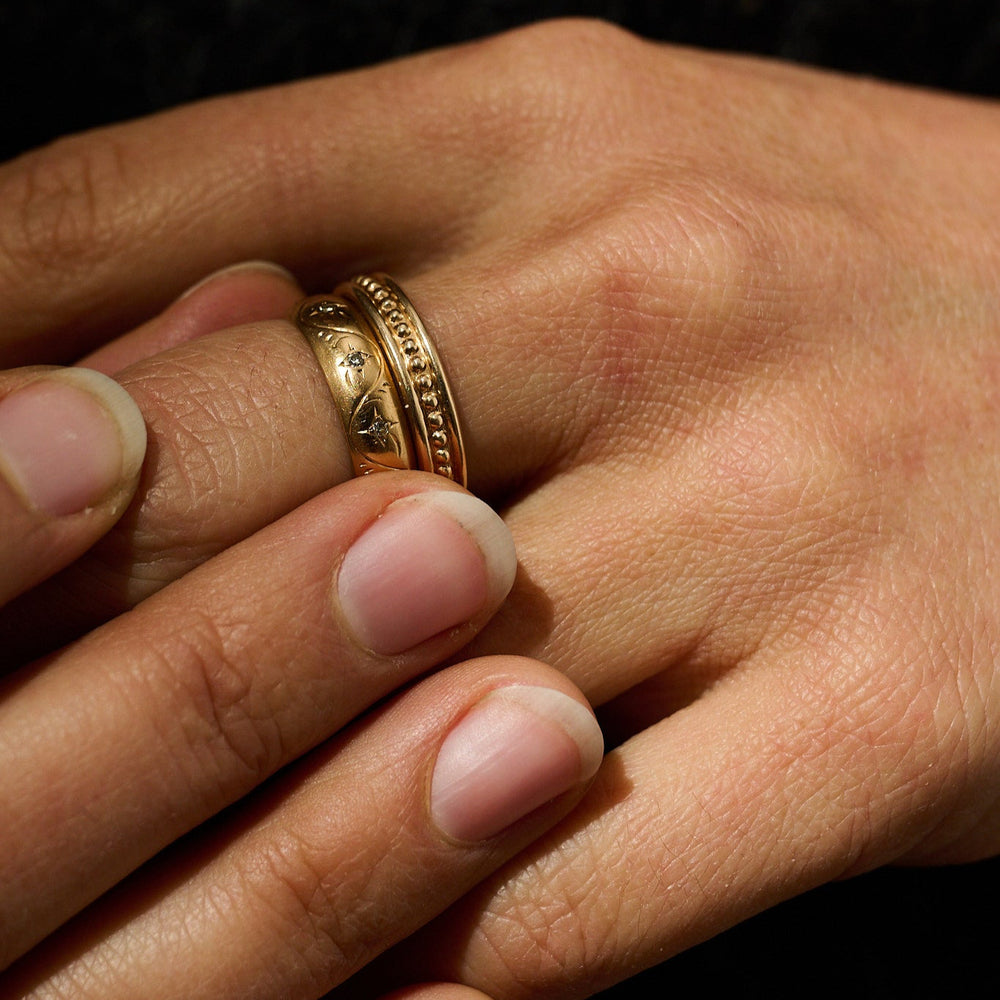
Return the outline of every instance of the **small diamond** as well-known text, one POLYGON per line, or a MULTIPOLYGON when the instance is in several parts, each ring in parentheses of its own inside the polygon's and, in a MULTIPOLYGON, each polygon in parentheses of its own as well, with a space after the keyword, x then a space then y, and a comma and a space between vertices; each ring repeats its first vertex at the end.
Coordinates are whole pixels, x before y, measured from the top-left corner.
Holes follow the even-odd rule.
POLYGON ((387 451, 392 441, 391 431, 394 424, 386 419, 380 414, 375 413, 367 427, 358 432, 367 438, 382 451, 387 451))
POLYGON ((351 349, 344 357, 340 363, 342 367, 350 368, 356 370, 364 368, 366 361, 372 356, 358 349, 351 349))

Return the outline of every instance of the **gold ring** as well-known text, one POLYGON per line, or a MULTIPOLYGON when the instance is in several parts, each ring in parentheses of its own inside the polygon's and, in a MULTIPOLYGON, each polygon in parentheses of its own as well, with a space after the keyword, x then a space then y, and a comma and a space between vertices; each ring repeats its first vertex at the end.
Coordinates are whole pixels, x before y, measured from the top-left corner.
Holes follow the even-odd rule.
POLYGON ((338 287, 335 294, 358 305, 368 320, 388 360, 410 428, 418 467, 453 480, 463 486, 467 486, 467 470, 461 432, 452 394, 439 357, 415 308, 400 287, 385 273, 358 276, 338 287))
POLYGON ((294 319, 316 356, 330 389, 344 426, 355 475, 359 476, 378 471, 414 469, 414 450, 402 404, 381 347, 355 304, 335 295, 310 297, 298 305, 294 319))

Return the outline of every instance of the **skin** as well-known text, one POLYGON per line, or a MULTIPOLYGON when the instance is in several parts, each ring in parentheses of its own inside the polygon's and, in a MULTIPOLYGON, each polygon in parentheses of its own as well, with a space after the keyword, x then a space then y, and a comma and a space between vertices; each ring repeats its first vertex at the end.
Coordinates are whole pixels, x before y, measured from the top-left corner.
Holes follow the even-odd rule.
MULTIPOLYGON (((282 262, 310 292, 359 269, 384 266, 402 282, 433 334, 456 390, 467 437, 472 490, 501 509, 516 542, 520 570, 511 597, 461 654, 522 654, 507 671, 555 669, 597 705, 612 752, 577 810, 436 919, 416 902, 384 907, 406 918, 332 975, 321 932, 301 947, 298 993, 263 984, 253 996, 317 996, 367 959, 427 923, 357 980, 358 991, 448 979, 499 998, 585 996, 805 889, 889 863, 942 864, 993 856, 999 848, 1000 586, 992 567, 1000 492, 998 297, 1000 266, 1000 112, 995 106, 756 61, 660 48, 599 24, 558 23, 364 72, 216 101, 64 142, 0 169, 0 289, 7 365, 75 360, 142 320, 148 324, 89 361, 117 375, 145 413, 152 443, 136 504, 92 553, 12 605, 1 626, 24 657, 53 641, 39 632, 59 606, 68 639, 175 581, 228 570, 216 557, 254 559, 256 533, 305 502, 347 476, 349 465, 322 379, 298 333, 273 309, 225 331, 176 322, 193 297, 152 318, 186 284, 228 261, 263 257, 282 262)), ((398 733, 409 732, 438 697, 462 698, 467 676, 446 671, 404 698, 398 733)), ((170 941, 151 934, 132 950, 107 944, 125 967, 171 962, 170 941)), ((389 486, 361 480, 319 498, 332 515, 389 486)), ((40 953, 37 976, 82 975, 58 943, 40 953)), ((253 938, 257 954, 287 955, 280 932, 253 938)), ((245 984, 214 982, 210 996, 248 995, 245 984)), ((196 853, 182 877, 212 878, 196 853)), ((471 865, 464 890, 496 865, 471 865)), ((210 944, 239 949, 237 931, 210 944)), ((173 997, 168 983, 143 995, 173 997)))

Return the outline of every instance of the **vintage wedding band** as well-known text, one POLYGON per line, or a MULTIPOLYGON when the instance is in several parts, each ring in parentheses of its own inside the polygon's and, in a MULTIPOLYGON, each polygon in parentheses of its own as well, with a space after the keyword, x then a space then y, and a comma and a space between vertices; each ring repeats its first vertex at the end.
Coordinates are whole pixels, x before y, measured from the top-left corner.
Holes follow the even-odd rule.
POLYGON ((441 361, 414 306, 388 274, 360 275, 339 286, 331 296, 317 296, 303 301, 294 317, 317 357, 343 421, 356 475, 394 469, 422 469, 467 485, 465 454, 458 418, 441 361))
POLYGON ((408 426, 400 399, 380 345, 354 304, 336 296, 314 296, 300 303, 293 318, 310 345, 323 372, 344 427, 356 477, 378 471, 414 469, 414 452, 408 426))

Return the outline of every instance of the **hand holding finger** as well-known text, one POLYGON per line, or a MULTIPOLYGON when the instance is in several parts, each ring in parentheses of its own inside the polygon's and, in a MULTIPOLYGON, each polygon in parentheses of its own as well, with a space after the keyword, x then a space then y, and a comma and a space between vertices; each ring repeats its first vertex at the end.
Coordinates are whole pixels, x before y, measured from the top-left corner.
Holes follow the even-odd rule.
POLYGON ((188 576, 124 617, 54 657, 28 676, 15 675, 0 709, 0 738, 8 772, 0 793, 5 820, 0 836, 4 864, 0 911, 4 956, 8 961, 168 844, 253 789, 261 781, 339 729, 372 703, 457 650, 490 616, 510 588, 515 566, 509 533, 485 504, 428 476, 399 477, 355 481, 303 508, 188 576), (38 893, 40 882, 59 890, 38 893))

